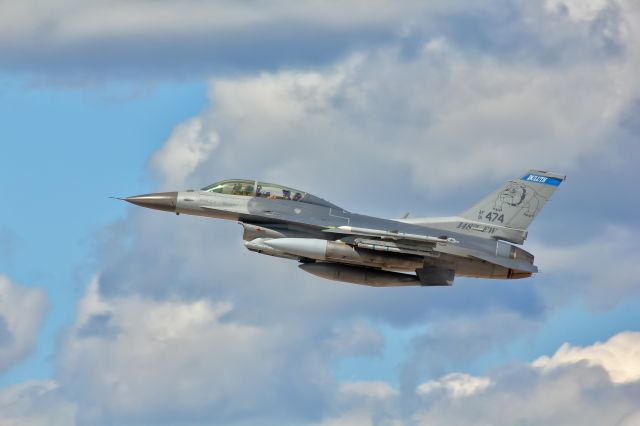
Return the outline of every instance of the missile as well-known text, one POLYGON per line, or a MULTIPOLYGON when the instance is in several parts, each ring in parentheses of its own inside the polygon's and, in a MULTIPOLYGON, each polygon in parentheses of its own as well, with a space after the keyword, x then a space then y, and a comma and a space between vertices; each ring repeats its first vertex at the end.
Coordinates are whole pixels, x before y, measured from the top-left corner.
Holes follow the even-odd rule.
POLYGON ((319 277, 336 281, 358 284, 376 287, 403 286, 420 286, 420 281, 416 275, 412 275, 368 268, 334 263, 317 262, 300 264, 299 268, 311 274, 319 277))

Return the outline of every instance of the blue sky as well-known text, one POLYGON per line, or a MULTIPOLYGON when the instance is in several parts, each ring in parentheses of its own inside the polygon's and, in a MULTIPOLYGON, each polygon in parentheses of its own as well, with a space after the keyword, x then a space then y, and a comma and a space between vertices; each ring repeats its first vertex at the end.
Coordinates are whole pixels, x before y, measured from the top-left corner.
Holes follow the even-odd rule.
POLYGON ((6 186, 8 199, 12 199, 22 208, 5 210, 1 226, 11 235, 11 257, 3 263, 4 273, 21 282, 46 287, 51 309, 38 339, 38 350, 32 360, 3 376, 4 381, 52 375, 55 337, 62 326, 72 321, 76 302, 91 275, 90 260, 92 235, 111 222, 123 216, 124 208, 108 196, 122 196, 122 191, 143 192, 153 186, 153 179, 145 175, 144 171, 149 155, 171 131, 173 119, 185 119, 199 110, 205 101, 206 85, 201 82, 183 82, 140 89, 146 92, 140 95, 131 92, 137 87, 119 83, 87 93, 81 90, 66 90, 56 87, 35 87, 22 76, 11 75, 4 79, 0 114, 4 117, 0 138, 7 143, 3 152, 5 163, 2 169, 3 181, 13 183, 6 186))
POLYGON ((379 424, 550 423, 633 424, 640 419, 640 354, 639 229, 635 220, 640 87, 635 76, 640 59, 640 43, 631 35, 638 30, 640 11, 632 1, 492 1, 481 7, 467 2, 346 2, 339 7, 325 3, 150 2, 143 0, 120 4, 66 0, 47 8, 30 1, 6 3, 0 16, 0 151, 4 201, 0 217, 0 418, 20 424, 379 424), (299 271, 294 263, 252 254, 242 247, 240 228, 234 223, 144 211, 107 197, 199 187, 223 178, 247 177, 279 182, 310 191, 353 211, 389 217, 456 214, 511 178, 531 168, 551 169, 569 176, 532 226, 525 248, 534 252, 542 273, 528 280, 505 282, 457 278, 454 287, 377 289, 324 281, 299 271))

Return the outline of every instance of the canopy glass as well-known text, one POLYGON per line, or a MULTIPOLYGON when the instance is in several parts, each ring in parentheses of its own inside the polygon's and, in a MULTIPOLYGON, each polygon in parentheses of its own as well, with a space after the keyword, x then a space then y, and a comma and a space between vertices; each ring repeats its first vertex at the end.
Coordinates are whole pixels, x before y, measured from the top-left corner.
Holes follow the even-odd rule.
POLYGON ((252 180, 231 179, 233 180, 225 180, 214 183, 203 188, 201 190, 207 192, 239 196, 258 197, 270 199, 297 201, 312 204, 320 205, 332 208, 340 208, 325 200, 308 193, 292 188, 280 185, 252 180))
POLYGON ((297 201, 301 201, 306 194, 298 190, 280 185, 250 180, 227 180, 218 182, 201 189, 202 191, 232 195, 249 196, 254 196, 272 199, 281 199, 297 201))

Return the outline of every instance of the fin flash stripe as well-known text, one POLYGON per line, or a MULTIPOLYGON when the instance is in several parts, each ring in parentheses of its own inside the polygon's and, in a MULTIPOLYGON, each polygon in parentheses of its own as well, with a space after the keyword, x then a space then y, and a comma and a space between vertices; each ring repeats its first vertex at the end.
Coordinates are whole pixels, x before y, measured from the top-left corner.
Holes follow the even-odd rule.
POLYGON ((559 186, 562 180, 557 178, 544 176, 533 174, 529 174, 524 176, 521 180, 537 183, 555 186, 559 186))

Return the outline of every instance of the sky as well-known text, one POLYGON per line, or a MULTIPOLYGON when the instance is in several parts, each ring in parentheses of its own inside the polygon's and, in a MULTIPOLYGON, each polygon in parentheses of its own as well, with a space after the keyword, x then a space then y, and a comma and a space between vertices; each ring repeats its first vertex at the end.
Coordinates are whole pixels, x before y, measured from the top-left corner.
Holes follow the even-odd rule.
POLYGON ((0 211, 0 425, 385 425, 640 424, 640 228, 637 223, 640 145, 640 4, 633 0, 569 0, 411 1, 372 0, 287 2, 279 0, 221 1, 0 1, 0 179, 4 199, 0 211), (388 218, 455 215, 503 184, 533 168, 567 174, 567 179, 531 226, 524 248, 534 253, 541 272, 526 280, 507 281, 460 278, 448 288, 373 288, 323 280, 297 269, 295 262, 249 253, 242 245, 240 227, 235 223, 141 209, 108 197, 198 188, 228 177, 258 179, 300 188, 352 211, 388 218))

